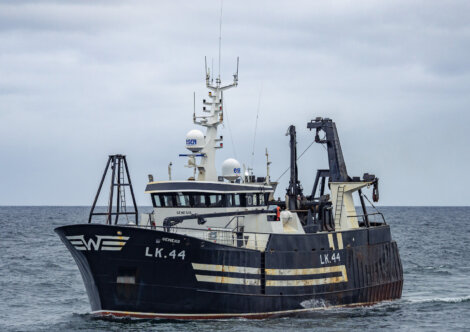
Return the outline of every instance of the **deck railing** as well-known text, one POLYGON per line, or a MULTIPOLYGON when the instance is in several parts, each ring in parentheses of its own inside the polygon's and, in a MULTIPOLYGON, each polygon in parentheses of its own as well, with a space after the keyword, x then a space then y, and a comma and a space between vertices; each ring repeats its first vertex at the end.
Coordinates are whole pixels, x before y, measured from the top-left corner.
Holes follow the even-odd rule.
POLYGON ((357 218, 360 226, 364 226, 368 227, 373 226, 386 225, 386 222, 384 217, 382 213, 380 212, 377 212, 373 213, 369 213, 364 215, 360 215, 348 216, 348 218, 357 218))
POLYGON ((171 227, 161 226, 137 225, 125 225, 129 226, 147 229, 159 230, 171 234, 185 235, 197 238, 218 244, 241 248, 264 251, 267 245, 270 235, 269 233, 265 233, 243 232, 236 228, 233 229, 229 228, 211 227, 203 228, 189 228, 174 226, 171 227))

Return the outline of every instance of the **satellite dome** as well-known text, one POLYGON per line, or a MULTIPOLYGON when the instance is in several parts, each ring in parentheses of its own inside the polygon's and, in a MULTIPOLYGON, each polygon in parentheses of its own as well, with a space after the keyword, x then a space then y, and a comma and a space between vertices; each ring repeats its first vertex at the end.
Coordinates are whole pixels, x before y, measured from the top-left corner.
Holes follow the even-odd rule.
POLYGON ((233 181, 237 179, 241 174, 240 163, 236 160, 232 158, 228 158, 230 159, 225 160, 222 165, 222 176, 226 179, 230 181, 233 181))
POLYGON ((186 148, 192 152, 197 152, 201 151, 204 148, 205 142, 204 134, 199 130, 195 129, 190 131, 189 131, 186 136, 186 148))

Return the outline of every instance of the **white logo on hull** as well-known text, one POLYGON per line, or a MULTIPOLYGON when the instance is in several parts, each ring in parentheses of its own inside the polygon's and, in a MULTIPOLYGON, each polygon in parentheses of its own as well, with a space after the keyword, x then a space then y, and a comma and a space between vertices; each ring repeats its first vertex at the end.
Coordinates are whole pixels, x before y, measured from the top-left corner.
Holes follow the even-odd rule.
POLYGON ((86 240, 84 235, 76 235, 72 236, 65 236, 76 249, 82 251, 121 251, 129 237, 123 236, 96 235, 96 239, 88 238, 90 239, 86 240))

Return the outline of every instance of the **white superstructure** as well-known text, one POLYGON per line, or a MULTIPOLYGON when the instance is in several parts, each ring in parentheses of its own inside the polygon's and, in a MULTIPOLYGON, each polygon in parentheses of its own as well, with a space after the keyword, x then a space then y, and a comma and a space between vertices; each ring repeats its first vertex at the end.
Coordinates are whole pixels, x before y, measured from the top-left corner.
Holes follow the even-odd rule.
MULTIPOLYGON (((194 176, 184 181, 171 180, 167 181, 150 181, 145 192, 151 194, 154 211, 150 214, 143 214, 139 224, 143 226, 159 227, 164 228, 170 223, 183 216, 194 216, 171 226, 172 232, 181 232, 199 237, 203 237, 207 235, 208 230, 229 234, 242 231, 251 239, 250 232, 259 233, 253 241, 262 249, 267 240, 267 233, 304 233, 299 220, 296 214, 291 215, 282 222, 276 219, 274 211, 268 209, 269 199, 273 196, 274 190, 273 186, 266 182, 266 178, 256 178, 250 173, 249 177, 243 177, 240 162, 232 158, 226 159, 222 164, 222 173, 220 178, 216 170, 215 155, 217 150, 223 147, 223 137, 218 135, 218 126, 223 123, 223 92, 228 89, 236 87, 238 83, 238 60, 237 71, 233 76, 233 83, 222 87, 220 75, 214 80, 206 67, 206 86, 209 90, 207 99, 203 100, 203 115, 197 116, 194 109, 193 118, 194 124, 206 127, 205 134, 196 128, 187 132, 185 146, 189 153, 179 155, 189 158, 185 166, 194 169, 194 176), (224 214, 219 216, 206 217, 202 219, 196 216, 206 216, 210 214, 224 214)), ((270 163, 267 159, 268 167, 270 163)))

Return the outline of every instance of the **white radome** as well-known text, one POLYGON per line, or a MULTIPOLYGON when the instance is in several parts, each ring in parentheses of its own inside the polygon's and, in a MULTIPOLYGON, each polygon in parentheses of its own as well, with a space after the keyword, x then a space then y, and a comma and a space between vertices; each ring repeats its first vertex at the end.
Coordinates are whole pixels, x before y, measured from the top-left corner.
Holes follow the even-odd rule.
POLYGON ((236 160, 232 158, 229 158, 224 161, 222 165, 222 176, 226 179, 230 181, 233 181, 237 179, 241 174, 240 163, 236 160))
POLYGON ((194 152, 198 152, 202 150, 204 148, 205 144, 205 140, 204 135, 200 130, 194 129, 190 131, 189 131, 186 136, 186 148, 191 151, 194 152))

